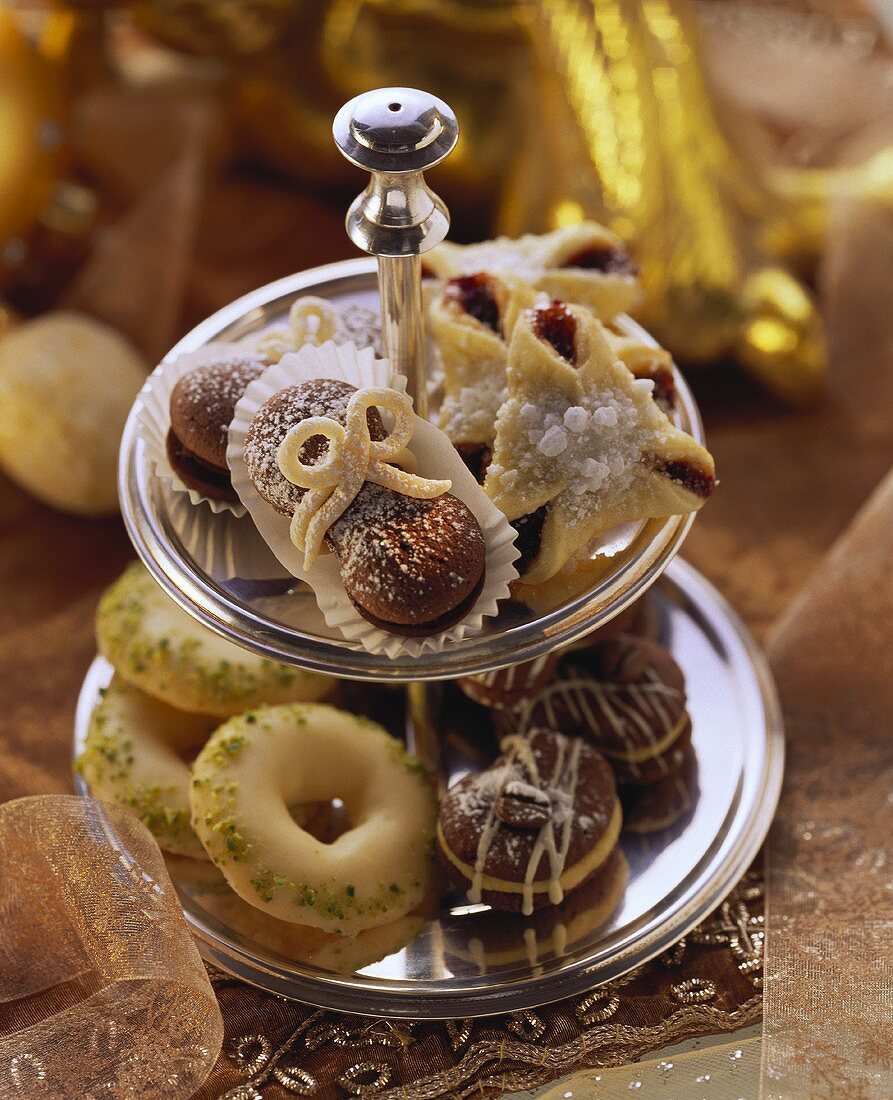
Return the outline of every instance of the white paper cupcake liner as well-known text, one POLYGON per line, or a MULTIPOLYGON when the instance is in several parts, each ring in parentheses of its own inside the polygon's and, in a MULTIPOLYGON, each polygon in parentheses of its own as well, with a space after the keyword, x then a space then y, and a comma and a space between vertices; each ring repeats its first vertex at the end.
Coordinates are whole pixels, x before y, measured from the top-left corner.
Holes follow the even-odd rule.
POLYGON ((509 585, 519 577, 513 563, 520 555, 514 545, 515 533, 503 515, 487 498, 441 430, 418 417, 410 446, 417 460, 417 473, 425 477, 448 478, 453 482, 451 492, 468 506, 480 525, 486 542, 486 574, 483 589, 468 614, 458 624, 434 636, 406 639, 375 627, 358 614, 342 585, 338 560, 333 554, 320 555, 310 570, 304 567, 304 554, 293 545, 289 536, 289 521, 261 498, 250 479, 244 461, 245 438, 253 416, 268 399, 288 386, 321 378, 340 380, 357 387, 386 387, 404 392, 407 379, 392 373, 388 361, 376 359, 371 349, 358 350, 352 343, 338 347, 331 342, 318 347, 309 345, 284 357, 250 385, 237 406, 230 430, 227 457, 235 490, 270 549, 291 574, 311 585, 327 625, 338 630, 351 646, 388 657, 415 656, 442 648, 482 629, 484 619, 497 614, 499 601, 509 597, 509 585))
POLYGON ((204 504, 215 514, 227 512, 237 517, 245 516, 246 511, 242 503, 214 500, 187 486, 172 468, 167 455, 166 442, 170 424, 170 400, 173 389, 180 378, 191 370, 209 363, 228 359, 234 362, 242 362, 247 358, 261 360, 256 352, 232 343, 214 342, 194 352, 181 355, 174 359, 162 361, 147 379, 138 397, 139 432, 145 442, 147 455, 157 477, 175 492, 187 495, 191 503, 196 506, 204 504))
POLYGON ((184 550, 203 571, 223 585, 233 580, 281 579, 292 576, 275 557, 245 512, 240 518, 228 513, 213 515, 208 509, 194 507, 184 493, 178 493, 165 484, 161 490, 167 516, 184 550))

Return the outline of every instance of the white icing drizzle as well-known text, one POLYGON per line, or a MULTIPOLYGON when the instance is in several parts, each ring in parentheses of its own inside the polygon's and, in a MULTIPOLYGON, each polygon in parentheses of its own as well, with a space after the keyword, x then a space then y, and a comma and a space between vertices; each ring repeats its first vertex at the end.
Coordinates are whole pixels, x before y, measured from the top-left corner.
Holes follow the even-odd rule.
MULTIPOLYGON (((579 776, 579 766, 583 743, 557 734, 556 741, 558 750, 551 774, 546 779, 542 776, 530 740, 524 736, 512 735, 503 740, 501 747, 507 758, 504 767, 506 781, 502 788, 517 780, 516 770, 520 768, 530 784, 548 794, 552 812, 537 833, 525 871, 522 887, 522 913, 526 916, 533 914, 534 882, 543 855, 547 858, 548 870, 547 890, 549 901, 556 905, 563 900, 564 892, 560 884, 569 849, 573 822, 573 803, 579 776)), ((471 902, 479 903, 482 898, 484 871, 493 841, 500 825, 496 810, 501 791, 495 791, 478 843, 472 880, 468 892, 471 902)))
POLYGON ((501 688, 510 692, 517 684, 523 688, 535 680, 541 673, 550 659, 550 655, 544 655, 531 662, 494 670, 476 675, 473 679, 488 688, 495 686, 501 677, 501 688), (523 671, 523 677, 519 676, 523 671))
MULTIPOLYGON (((680 725, 669 702, 684 700, 683 692, 664 683, 650 665, 644 672, 645 682, 617 684, 582 675, 557 681, 545 688, 535 697, 524 701, 516 710, 519 733, 544 720, 556 729, 562 717, 555 704, 558 699, 574 722, 584 724, 597 742, 602 721, 606 722, 628 752, 633 754, 638 748, 634 732, 638 730, 655 750, 655 755, 650 758, 664 775, 669 771, 668 763, 658 751, 659 743, 680 725)), ((624 763, 635 778, 642 774, 637 761, 623 757, 624 763)))

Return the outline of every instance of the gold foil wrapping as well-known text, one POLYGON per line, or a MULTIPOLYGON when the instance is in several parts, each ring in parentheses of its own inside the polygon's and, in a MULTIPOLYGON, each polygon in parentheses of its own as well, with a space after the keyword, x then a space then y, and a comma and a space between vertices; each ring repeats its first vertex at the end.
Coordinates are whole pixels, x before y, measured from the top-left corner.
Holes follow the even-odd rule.
POLYGON ((538 47, 545 123, 542 154, 554 169, 537 187, 520 178, 500 228, 512 233, 595 216, 628 241, 641 267, 646 298, 640 319, 679 358, 704 361, 733 355, 773 393, 792 401, 809 400, 821 390, 825 369, 823 327, 813 296, 780 259, 781 247, 796 236, 796 207, 770 192, 762 179, 736 153, 721 129, 704 75, 696 15, 687 0, 547 0, 535 6, 531 38, 538 47))
POLYGON ((77 1100, 135 1095, 144 1100, 177 1100, 191 1096, 213 1066, 220 1050, 223 1025, 214 994, 183 917, 160 852, 150 833, 129 812, 76 797, 49 795, 16 800, 0 806, 0 1096, 5 1100, 77 1100))

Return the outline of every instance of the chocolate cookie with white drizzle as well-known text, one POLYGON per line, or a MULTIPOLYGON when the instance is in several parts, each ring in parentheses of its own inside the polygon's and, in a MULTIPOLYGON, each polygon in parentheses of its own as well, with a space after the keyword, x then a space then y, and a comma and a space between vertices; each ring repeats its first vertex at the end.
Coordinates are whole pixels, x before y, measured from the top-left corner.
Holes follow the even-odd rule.
POLYGON ((556 653, 549 653, 530 661, 495 670, 460 678, 457 683, 466 696, 478 704, 495 709, 515 708, 524 704, 525 700, 538 694, 546 685, 554 674, 558 659, 556 653))
POLYGON ((486 770, 464 777, 448 791, 441 804, 437 832, 439 855, 449 877, 463 890, 470 901, 529 915, 542 906, 559 904, 567 894, 581 886, 603 865, 615 847, 622 821, 613 774, 606 760, 581 740, 569 738, 550 730, 532 730, 524 734, 507 736, 501 743, 502 755, 486 770))
POLYGON ((608 758, 620 783, 649 784, 665 778, 681 768, 691 738, 691 722, 687 712, 684 675, 670 653, 662 645, 626 634, 565 655, 560 662, 558 673, 550 684, 515 707, 510 713, 493 713, 497 727, 505 731, 545 726, 584 738, 608 758))

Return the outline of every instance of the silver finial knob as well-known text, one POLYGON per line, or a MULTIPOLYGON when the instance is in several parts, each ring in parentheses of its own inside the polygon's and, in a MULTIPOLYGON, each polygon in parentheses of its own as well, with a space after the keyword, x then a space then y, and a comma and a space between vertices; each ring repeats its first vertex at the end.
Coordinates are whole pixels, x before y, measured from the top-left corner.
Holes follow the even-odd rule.
POLYGON ((374 255, 389 257, 420 255, 442 241, 449 229, 449 216, 443 203, 428 187, 421 173, 444 159, 452 151, 458 138, 458 122, 449 106, 431 94, 411 88, 385 88, 364 93, 345 104, 334 118, 333 131, 336 144, 349 161, 373 174, 369 185, 351 206, 347 216, 347 234, 359 248, 374 255))
POLYGON ((396 370, 407 377, 418 414, 427 417, 427 384, 421 286, 421 255, 445 239, 449 226, 449 215, 444 203, 425 183, 423 171, 439 163, 452 151, 458 139, 458 121, 448 105, 431 94, 411 88, 385 88, 364 93, 345 104, 334 118, 333 133, 338 148, 351 163, 372 173, 370 183, 351 205, 346 218, 347 234, 360 249, 378 257, 383 342, 386 353, 396 370))

